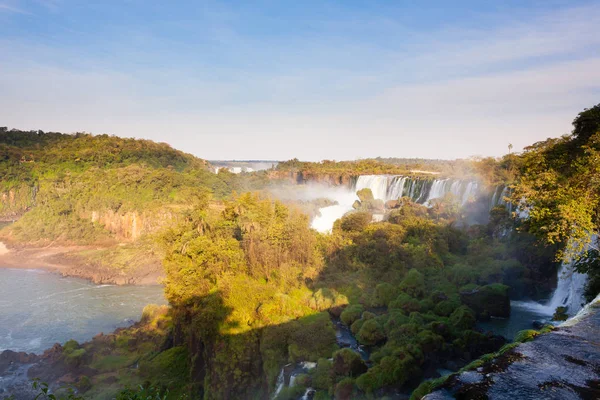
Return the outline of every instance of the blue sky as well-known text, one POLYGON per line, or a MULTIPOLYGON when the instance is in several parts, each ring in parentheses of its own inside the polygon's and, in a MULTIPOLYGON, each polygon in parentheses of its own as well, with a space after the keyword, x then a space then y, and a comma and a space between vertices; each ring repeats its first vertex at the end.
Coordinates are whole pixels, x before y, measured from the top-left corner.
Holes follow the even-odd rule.
POLYGON ((321 1, 266 1, 246 2, 188 1, 138 1, 0 0, 0 125, 28 129, 106 133, 157 140, 208 159, 350 159, 380 156, 450 158, 504 154, 510 142, 517 150, 544 138, 569 133, 571 121, 580 110, 600 102, 600 2, 596 1, 321 1))

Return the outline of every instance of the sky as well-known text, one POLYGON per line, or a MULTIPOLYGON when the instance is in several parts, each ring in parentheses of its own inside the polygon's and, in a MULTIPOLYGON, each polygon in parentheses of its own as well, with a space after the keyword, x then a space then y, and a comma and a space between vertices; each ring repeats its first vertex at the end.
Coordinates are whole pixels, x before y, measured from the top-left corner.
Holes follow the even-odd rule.
POLYGON ((516 152, 537 141, 570 133, 573 118, 585 108, 600 103, 600 1, 450 1, 305 0, 301 1, 103 0, 0 0, 0 127, 50 131, 103 133, 156 140, 206 159, 343 160, 376 157, 464 158, 474 156, 502 156, 511 144, 516 152))

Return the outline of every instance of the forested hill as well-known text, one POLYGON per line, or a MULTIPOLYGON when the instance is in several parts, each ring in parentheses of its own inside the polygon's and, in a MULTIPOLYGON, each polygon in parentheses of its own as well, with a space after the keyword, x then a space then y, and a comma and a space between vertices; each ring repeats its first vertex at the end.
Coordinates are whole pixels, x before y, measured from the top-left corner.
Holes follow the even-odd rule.
MULTIPOLYGON (((149 236, 184 218, 193 207, 229 197, 234 193, 252 190, 263 186, 267 179, 259 174, 244 178, 226 171, 216 174, 212 173, 206 161, 172 148, 168 144, 106 135, 92 135, 87 133, 65 134, 53 132, 9 130, 0 127, 0 222, 9 223, 0 232, 0 240, 15 246, 68 245, 93 245, 102 247, 104 251, 86 252, 84 264, 91 265, 89 273, 78 270, 72 274, 113 282, 117 270, 120 277, 116 282, 129 282, 149 265, 153 265, 156 274, 160 273, 160 255, 149 236), (132 248, 122 248, 124 243, 132 248)), ((82 260, 74 260, 73 265, 82 264, 82 260)))
POLYGON ((86 133, 65 134, 53 132, 9 130, 5 127, 0 129, 0 219, 16 219, 26 211, 41 203, 47 204, 51 191, 61 191, 61 197, 73 189, 79 190, 79 201, 110 195, 111 191, 124 189, 131 193, 119 193, 117 204, 112 204, 106 199, 105 206, 112 207, 115 211, 131 202, 143 207, 153 200, 159 200, 176 203, 180 191, 202 188, 218 197, 228 196, 233 190, 246 189, 235 176, 225 173, 217 176, 209 172, 206 161, 172 148, 167 143, 157 143, 152 141, 86 133), (144 191, 147 196, 140 196, 140 191, 144 191), (103 186, 106 191, 98 191, 103 186))

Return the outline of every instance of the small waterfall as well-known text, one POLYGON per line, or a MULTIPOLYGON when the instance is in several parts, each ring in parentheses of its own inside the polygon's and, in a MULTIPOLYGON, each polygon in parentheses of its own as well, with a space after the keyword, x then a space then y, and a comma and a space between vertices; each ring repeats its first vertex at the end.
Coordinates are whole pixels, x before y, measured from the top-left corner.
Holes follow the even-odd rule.
MULTIPOLYGON (((587 274, 578 273, 573 270, 573 262, 562 264, 558 272, 558 284, 551 298, 547 303, 543 304, 535 302, 513 302, 515 305, 526 308, 538 313, 549 316, 553 315, 557 307, 566 307, 568 315, 575 315, 585 304, 584 294, 585 286, 587 282, 587 274)), ((592 235, 591 242, 596 243, 598 239, 596 235, 592 235)), ((583 252, 588 250, 591 246, 587 245, 583 252)))
POLYGON ((272 398, 275 399, 284 387, 285 383, 285 368, 286 367, 282 368, 279 375, 278 376, 275 387, 275 391, 272 398))
POLYGON ((308 388, 307 388, 304 394, 301 398, 301 400, 308 400, 312 398, 311 395, 314 396, 315 391, 316 390, 310 387, 308 388))
POLYGON ((507 186, 499 185, 495 189, 490 202, 490 210, 497 206, 506 206, 509 212, 512 211, 512 204, 504 199, 510 195, 510 190, 507 186))

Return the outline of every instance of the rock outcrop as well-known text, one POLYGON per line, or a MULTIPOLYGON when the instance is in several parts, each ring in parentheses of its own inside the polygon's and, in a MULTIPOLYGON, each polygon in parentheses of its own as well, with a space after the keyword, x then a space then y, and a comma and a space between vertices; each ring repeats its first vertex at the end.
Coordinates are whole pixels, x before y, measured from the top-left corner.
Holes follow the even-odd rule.
POLYGON ((470 399, 508 400, 525 399, 587 400, 600 398, 600 300, 575 317, 552 332, 540 335, 532 341, 521 344, 474 370, 451 376, 448 380, 435 391, 423 398, 427 400, 470 399))

